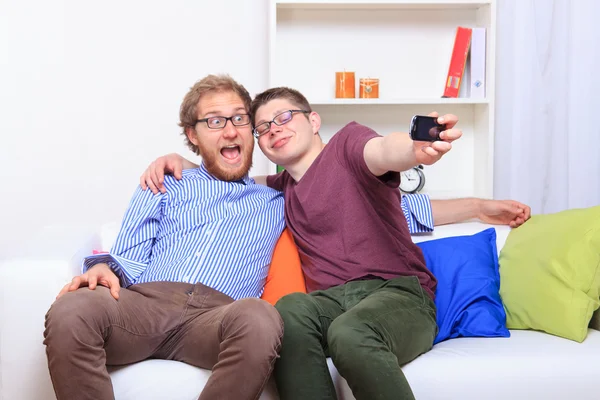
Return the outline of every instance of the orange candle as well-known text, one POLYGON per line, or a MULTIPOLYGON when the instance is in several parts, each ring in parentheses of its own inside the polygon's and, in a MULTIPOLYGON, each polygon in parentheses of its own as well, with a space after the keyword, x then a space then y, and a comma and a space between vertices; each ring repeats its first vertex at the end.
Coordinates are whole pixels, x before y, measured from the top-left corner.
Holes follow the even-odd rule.
POLYGON ((355 72, 345 72, 336 72, 336 98, 355 98, 355 72))
POLYGON ((375 78, 361 78, 359 82, 359 98, 379 98, 379 79, 375 78))

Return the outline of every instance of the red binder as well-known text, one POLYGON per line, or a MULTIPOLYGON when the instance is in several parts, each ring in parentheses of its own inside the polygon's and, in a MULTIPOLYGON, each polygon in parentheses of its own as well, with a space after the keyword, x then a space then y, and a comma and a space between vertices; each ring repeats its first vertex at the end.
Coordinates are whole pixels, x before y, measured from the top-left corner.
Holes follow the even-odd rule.
POLYGON ((442 97, 449 98, 457 98, 459 94, 459 91, 463 76, 467 58, 470 46, 472 29, 464 27, 458 27, 456 31, 455 41, 447 77, 444 93, 442 97))

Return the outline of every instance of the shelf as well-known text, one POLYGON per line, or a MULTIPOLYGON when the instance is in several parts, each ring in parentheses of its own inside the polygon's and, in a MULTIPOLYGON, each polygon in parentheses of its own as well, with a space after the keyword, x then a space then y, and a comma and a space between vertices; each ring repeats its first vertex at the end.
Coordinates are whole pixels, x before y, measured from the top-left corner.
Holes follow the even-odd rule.
MULTIPOLYGON (((496 51, 496 0, 270 0, 269 25, 269 87, 286 86, 297 89, 305 95, 311 105, 322 117, 319 133, 326 144, 349 121, 356 121, 383 135, 407 131, 412 117, 434 111, 457 115, 463 135, 443 161, 426 168, 427 182, 423 191, 435 198, 479 197, 490 198, 493 194, 494 164, 495 75, 494 70, 496 51), (446 81, 457 26, 486 28, 486 99, 471 98, 464 84, 459 98, 441 98, 446 81), (335 99, 335 74, 339 71, 354 71, 356 83, 363 77, 375 77, 381 81, 378 99, 335 99)), ((470 82, 468 67, 465 71, 464 82, 470 82)), ((271 163, 269 173, 275 173, 275 165, 271 163)))
MULTIPOLYGON (((446 82, 457 26, 477 26, 480 19, 476 10, 448 10, 354 9, 287 9, 280 9, 272 16, 269 86, 289 86, 301 91, 308 99, 323 100, 322 104, 331 104, 335 91, 335 72, 344 70, 354 72, 357 85, 362 77, 375 77, 381 81, 379 98, 389 100, 374 104, 476 104, 481 102, 460 99, 457 103, 443 103, 438 100, 442 94, 446 82), (299 57, 298 54, 310 54, 310 57, 299 57)), ((490 54, 488 61, 491 65, 492 59, 490 54)), ((466 92, 460 96, 468 97, 466 92)))
POLYGON ((332 99, 318 99, 315 101, 309 101, 311 105, 350 105, 348 106, 357 105, 435 105, 439 104, 444 105, 461 104, 459 105, 480 104, 487 104, 490 102, 486 99, 456 98, 444 98, 402 99, 363 99, 359 98, 341 99, 334 98, 332 99))
POLYGON ((363 0, 326 0, 322 1, 316 0, 276 0, 277 8, 283 8, 306 9, 476 9, 481 7, 490 5, 491 0, 380 0, 371 2, 363 0))

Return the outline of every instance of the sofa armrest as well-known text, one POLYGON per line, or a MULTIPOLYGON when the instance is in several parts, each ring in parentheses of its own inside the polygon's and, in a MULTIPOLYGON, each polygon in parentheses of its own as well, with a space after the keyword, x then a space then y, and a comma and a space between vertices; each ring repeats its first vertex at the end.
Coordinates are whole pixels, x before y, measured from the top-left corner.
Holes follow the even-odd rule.
POLYGON ((27 244, 17 251, 17 256, 0 261, 0 358, 2 362, 0 366, 0 398, 13 399, 55 399, 47 367, 43 337, 45 315, 61 288, 80 272, 81 259, 97 246, 100 240, 99 236, 93 229, 69 226, 52 226, 44 228, 32 236, 27 244))

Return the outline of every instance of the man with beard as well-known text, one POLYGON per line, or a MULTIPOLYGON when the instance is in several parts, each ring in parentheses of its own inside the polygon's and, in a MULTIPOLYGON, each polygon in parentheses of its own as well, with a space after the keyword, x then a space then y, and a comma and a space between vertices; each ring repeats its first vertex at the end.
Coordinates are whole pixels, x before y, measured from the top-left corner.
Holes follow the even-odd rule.
POLYGON ((45 345, 52 382, 58 399, 114 399, 113 389, 106 366, 126 365, 150 358, 176 360, 213 371, 199 399, 257 399, 270 375, 281 344, 282 321, 274 307, 260 299, 274 247, 284 228, 282 193, 256 183, 248 177, 254 143, 248 110, 252 101, 246 89, 229 77, 209 75, 195 84, 184 98, 180 112, 180 124, 189 147, 203 158, 203 163, 198 168, 184 171, 181 181, 167 176, 164 183, 168 191, 155 195, 138 187, 125 214, 116 242, 109 253, 89 256, 83 261, 83 273, 64 287, 46 315, 45 345))

